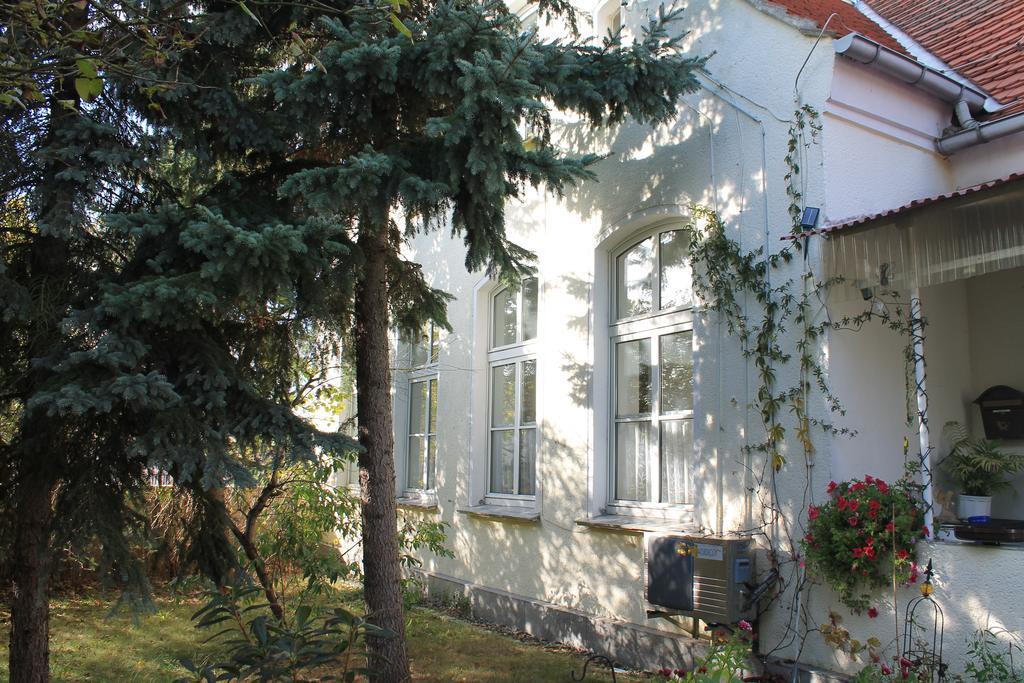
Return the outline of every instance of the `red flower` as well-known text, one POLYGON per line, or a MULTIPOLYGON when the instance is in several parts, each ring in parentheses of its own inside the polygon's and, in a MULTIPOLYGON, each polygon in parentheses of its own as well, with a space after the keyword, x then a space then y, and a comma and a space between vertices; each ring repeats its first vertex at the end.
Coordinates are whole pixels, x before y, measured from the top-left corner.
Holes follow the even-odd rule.
POLYGON ((809 544, 813 544, 814 542, 814 538, 812 534, 811 533, 807 533, 804 538, 804 541, 809 544))
POLYGON ((873 619, 877 617, 878 616, 878 612, 876 608, 872 607, 868 609, 867 614, 869 618, 873 619))
POLYGON ((866 485, 862 482, 854 482, 850 487, 850 491, 860 491, 865 489, 866 485))
POLYGON ((892 521, 891 521, 886 525, 885 530, 887 533, 892 533, 894 530, 894 525, 892 521))
POLYGON ((856 515, 852 516, 848 518, 848 523, 853 527, 857 526, 859 519, 856 515))
POLYGON ((854 557, 859 558, 863 556, 864 554, 864 549, 859 547, 853 549, 852 552, 854 556, 854 557))
POLYGON ((854 498, 848 501, 848 506, 851 511, 856 511, 859 506, 860 502, 858 499, 854 498))
POLYGON ((867 558, 872 560, 875 559, 876 553, 875 549, 869 545, 868 547, 864 548, 864 553, 867 558))
POLYGON ((808 516, 810 521, 816 520, 819 516, 819 508, 815 506, 811 505, 808 509, 808 516))
POLYGON ((890 667, 883 663, 881 666, 881 670, 884 676, 885 675, 889 675, 892 673, 892 669, 890 667))
POLYGON ((849 504, 846 498, 842 496, 839 496, 837 504, 839 510, 841 511, 845 509, 849 504))
POLYGON ((869 517, 873 519, 877 518, 877 511, 874 510, 870 510, 868 514, 869 517))
POLYGON ((926 524, 924 527, 923 525, 921 532, 922 536, 926 538, 930 536, 930 530, 926 524))
POLYGON ((881 505, 877 500, 871 500, 868 505, 869 509, 873 511, 876 511, 880 509, 881 505))
POLYGON ((874 482, 874 478, 870 475, 866 474, 864 478, 865 483, 867 484, 871 484, 874 482))
POLYGON ((831 494, 831 493, 835 491, 838 486, 836 482, 831 480, 827 487, 827 493, 831 494))
POLYGON ((896 552, 896 557, 901 560, 905 560, 909 557, 909 553, 906 549, 901 549, 896 552))
POLYGON ((868 537, 865 542, 867 546, 873 546, 874 542, 874 541, 873 537, 868 537))
POLYGON ((889 486, 884 481, 880 479, 876 479, 875 484, 879 491, 884 494, 888 492, 889 486))

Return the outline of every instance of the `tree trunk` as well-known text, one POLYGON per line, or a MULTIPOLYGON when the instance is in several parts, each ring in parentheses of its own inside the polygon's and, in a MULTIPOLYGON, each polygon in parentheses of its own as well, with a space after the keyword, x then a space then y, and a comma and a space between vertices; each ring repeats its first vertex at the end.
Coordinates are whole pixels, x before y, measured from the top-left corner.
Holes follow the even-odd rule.
POLYGON ((52 566, 52 554, 49 546, 52 517, 52 499, 55 482, 40 472, 34 476, 26 477, 19 485, 19 499, 16 511, 17 524, 12 552, 13 594, 11 601, 11 621, 9 661, 10 679, 12 683, 44 683, 49 680, 48 658, 49 654, 49 595, 52 566))
POLYGON ((358 242, 365 261, 355 298, 355 343, 358 423, 359 441, 364 449, 359 458, 362 511, 362 541, 364 573, 364 597, 370 620, 377 625, 390 630, 396 635, 388 639, 370 638, 367 643, 373 660, 368 664, 379 673, 373 679, 386 683, 399 683, 409 680, 410 674, 405 640, 396 509, 394 447, 392 428, 391 381, 389 347, 388 278, 387 265, 390 249, 386 227, 381 225, 375 233, 365 226, 358 242))

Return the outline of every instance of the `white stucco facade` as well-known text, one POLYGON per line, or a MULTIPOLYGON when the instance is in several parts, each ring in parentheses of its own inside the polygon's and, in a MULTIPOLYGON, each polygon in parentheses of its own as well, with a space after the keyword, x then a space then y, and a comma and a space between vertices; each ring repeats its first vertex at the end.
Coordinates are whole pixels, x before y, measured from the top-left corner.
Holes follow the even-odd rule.
MULTIPOLYGON (((528 352, 536 362, 537 432, 535 500, 510 500, 507 511, 475 512, 488 498, 489 388, 488 344, 494 283, 463 268, 464 248, 441 231, 419 237, 410 245, 409 258, 421 263, 431 285, 455 295, 448 312, 453 331, 441 336, 438 362, 424 372, 437 378, 435 487, 429 492, 406 492, 409 424, 410 358, 398 344, 394 398, 398 491, 410 514, 447 522, 453 559, 421 556, 425 573, 603 619, 686 635, 667 620, 647 617, 642 533, 580 523, 607 512, 610 494, 614 380, 612 374, 613 254, 660 226, 685 225, 692 203, 718 210, 729 235, 745 250, 779 251, 790 228, 784 161, 794 109, 808 104, 820 113, 823 128, 816 143, 800 147, 802 205, 822 208, 822 223, 868 214, 1024 169, 1024 138, 1007 139, 995 153, 977 147, 947 159, 935 152, 934 139, 950 121, 951 107, 891 78, 835 56, 828 35, 821 40, 740 0, 699 0, 686 3, 687 50, 713 55, 701 90, 686 97, 675 122, 654 130, 630 124, 597 134, 567 120, 556 125, 557 144, 581 152, 611 153, 593 169, 598 176, 559 199, 536 192, 507 210, 507 229, 513 241, 537 253, 538 333, 528 352)), ((860 432, 855 439, 815 435, 815 456, 806 464, 798 447, 783 446, 789 460, 770 490, 754 485, 764 457, 743 448, 763 440, 752 396, 758 385, 754 368, 717 317, 694 308, 677 312, 672 322, 693 333, 693 443, 690 498, 681 507, 635 511, 692 533, 727 534, 757 530, 785 556, 781 586, 794 586, 799 570, 790 540, 801 538, 808 504, 823 502, 827 482, 870 474, 894 480, 902 473, 902 437, 916 438, 916 423, 905 425, 904 341, 883 328, 830 335, 818 350, 834 389, 849 410, 842 423, 860 432), (781 512, 779 519, 762 526, 761 510, 768 496, 781 512)), ((1017 351, 1023 330, 1024 273, 1012 271, 925 289, 921 298, 936 341, 925 341, 930 367, 932 424, 955 418, 973 425, 969 402, 985 387, 998 383, 1024 387, 1024 366, 1017 351)), ((1007 629, 1024 630, 1024 617, 999 610, 996 587, 1024 583, 1016 550, 948 544, 922 546, 920 558, 934 557, 951 606, 946 636, 949 652, 962 653, 965 636, 995 619, 1007 629), (980 582, 969 564, 991 577, 980 582), (968 593, 978 608, 955 598, 968 593)), ((801 595, 798 609, 789 589, 760 616, 760 652, 836 671, 855 671, 859 665, 829 648, 815 630, 839 604, 829 591, 815 587, 801 595)), ((857 637, 893 638, 893 620, 849 617, 846 624, 857 637)), ((820 267, 821 243, 814 237, 807 254, 771 276, 783 280, 820 267)), ((837 316, 864 308, 856 299, 838 297, 815 314, 837 316)), ((638 0, 622 6, 624 23, 633 27, 656 5, 638 0)), ((797 383, 792 364, 778 368, 780 387, 797 383)), ((810 415, 827 416, 822 399, 811 393, 810 415)), ((1024 517, 1024 504, 1003 501, 1000 509, 1024 517)), ((746 301, 751 318, 758 314, 755 302, 746 301)), ((769 569, 762 555, 758 574, 769 569)), ((583 8, 601 17, 603 8, 583 8)))

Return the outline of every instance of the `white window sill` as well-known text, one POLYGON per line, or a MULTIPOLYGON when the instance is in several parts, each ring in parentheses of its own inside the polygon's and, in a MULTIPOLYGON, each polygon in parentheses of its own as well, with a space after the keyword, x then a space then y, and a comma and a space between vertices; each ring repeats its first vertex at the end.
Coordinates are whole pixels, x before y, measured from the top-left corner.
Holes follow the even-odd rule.
POLYGON ((458 513, 503 521, 526 523, 540 523, 540 510, 534 507, 530 508, 524 507, 514 507, 503 505, 478 505, 457 508, 458 513))
POLYGON ((438 511, 438 500, 435 492, 408 491, 402 494, 396 500, 398 507, 434 511, 438 511))
POLYGON ((648 532, 696 533, 698 530, 695 525, 679 520, 652 519, 643 517, 614 514, 604 514, 575 520, 576 525, 597 529, 623 533, 638 534, 648 532))

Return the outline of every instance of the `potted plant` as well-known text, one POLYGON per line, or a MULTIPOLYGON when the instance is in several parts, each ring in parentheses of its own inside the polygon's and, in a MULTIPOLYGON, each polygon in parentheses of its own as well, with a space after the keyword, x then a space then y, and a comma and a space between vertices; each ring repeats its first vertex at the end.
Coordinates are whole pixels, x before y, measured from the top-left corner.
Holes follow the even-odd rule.
POLYGON ((991 514, 992 493, 1011 485, 1008 478, 1021 470, 1024 465, 1024 455, 1008 452, 1000 448, 995 442, 984 439, 971 439, 963 425, 957 422, 948 422, 943 431, 951 443, 952 451, 942 462, 942 467, 960 487, 961 492, 958 498, 958 517, 975 522, 987 522, 991 514))
POLYGON ((904 478, 892 484, 866 474, 862 480, 856 479, 840 483, 830 482, 827 489, 828 497, 823 504, 809 507, 805 535, 801 544, 806 568, 810 575, 827 583, 838 593, 839 600, 857 614, 866 611, 870 617, 877 616, 871 605, 875 595, 896 583, 903 585, 916 582, 918 575, 915 559, 915 544, 930 533, 924 525, 924 512, 919 503, 918 487, 904 478))

